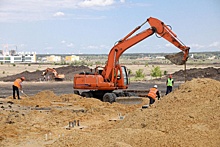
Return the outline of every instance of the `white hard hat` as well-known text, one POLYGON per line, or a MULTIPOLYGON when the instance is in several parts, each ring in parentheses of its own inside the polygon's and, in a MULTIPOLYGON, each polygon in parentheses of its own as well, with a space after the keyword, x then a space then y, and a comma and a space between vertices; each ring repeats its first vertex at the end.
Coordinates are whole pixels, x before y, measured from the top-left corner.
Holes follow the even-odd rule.
POLYGON ((154 85, 154 88, 157 88, 157 85, 154 85))
POLYGON ((24 82, 25 78, 23 75, 21 78, 24 82))

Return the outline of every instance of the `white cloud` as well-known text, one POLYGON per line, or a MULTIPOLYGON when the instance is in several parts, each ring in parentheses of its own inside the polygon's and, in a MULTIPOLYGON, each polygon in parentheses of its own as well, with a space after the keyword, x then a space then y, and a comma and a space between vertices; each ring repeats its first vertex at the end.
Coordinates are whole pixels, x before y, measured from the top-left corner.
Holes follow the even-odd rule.
POLYGON ((208 46, 211 47, 219 47, 220 45, 220 43, 218 42, 213 42, 213 43, 208 46))
POLYGON ((53 50, 53 47, 49 46, 44 48, 46 50, 53 50))
MULTIPOLYGON (((69 9, 70 10, 81 8, 105 7, 107 7, 113 5, 117 3, 116 0, 36 0, 6 0, 1 0, 0 9, 0 22, 7 22, 28 21, 36 21, 41 20, 54 19, 53 16, 60 16, 73 17, 77 17, 79 18, 80 16, 73 15, 66 13, 68 12, 70 13, 69 9)), ((124 0, 118 0, 118 2, 123 3, 126 1, 124 0)))
POLYGON ((100 50, 105 49, 110 49, 108 50, 112 49, 108 46, 104 45, 87 45, 89 46, 84 46, 81 48, 86 49, 96 49, 100 50))
POLYGON ((67 43, 67 47, 71 48, 75 45, 73 43, 69 43, 68 45, 67 43))
POLYGON ((203 45, 200 45, 195 43, 188 46, 191 48, 197 48, 198 49, 206 47, 203 45))
POLYGON ((60 43, 65 46, 69 48, 73 48, 75 46, 73 45, 75 44, 71 43, 66 42, 68 41, 62 40, 60 43))
POLYGON ((66 15, 62 12, 56 12, 56 14, 55 12, 53 16, 58 17, 60 17, 66 15))
POLYGON ((84 1, 79 3, 79 6, 84 7, 90 7, 99 6, 97 7, 104 6, 108 6, 114 4, 114 0, 84 0, 84 1))
POLYGON ((67 42, 64 40, 62 40, 61 43, 64 44, 67 42))
POLYGON ((169 43, 165 44, 166 47, 175 47, 173 44, 169 43))

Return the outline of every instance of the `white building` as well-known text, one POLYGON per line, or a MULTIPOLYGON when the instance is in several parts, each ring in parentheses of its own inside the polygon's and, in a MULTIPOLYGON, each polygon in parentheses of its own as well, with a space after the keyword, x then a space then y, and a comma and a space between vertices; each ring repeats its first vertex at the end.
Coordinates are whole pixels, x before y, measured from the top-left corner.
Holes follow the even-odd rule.
POLYGON ((0 62, 5 63, 32 63, 36 62, 36 55, 35 53, 33 54, 26 54, 10 55, 6 55, 0 54, 0 62))

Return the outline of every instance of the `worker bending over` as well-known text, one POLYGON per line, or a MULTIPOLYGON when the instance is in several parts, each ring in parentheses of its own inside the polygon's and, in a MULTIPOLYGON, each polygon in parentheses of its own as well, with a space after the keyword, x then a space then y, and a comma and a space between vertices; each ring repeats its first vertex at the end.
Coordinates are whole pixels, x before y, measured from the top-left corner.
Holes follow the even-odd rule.
POLYGON ((157 85, 154 85, 154 87, 150 88, 150 90, 147 96, 150 100, 149 105, 150 107, 155 101, 157 96, 159 101, 160 97, 160 95, 158 89, 157 90, 157 85))
POLYGON ((25 77, 22 77, 17 79, 14 81, 13 87, 12 85, 13 89, 13 99, 16 99, 15 94, 15 92, 17 92, 17 96, 19 100, 20 99, 19 92, 20 89, 22 94, 23 92, 21 83, 25 80, 25 77))

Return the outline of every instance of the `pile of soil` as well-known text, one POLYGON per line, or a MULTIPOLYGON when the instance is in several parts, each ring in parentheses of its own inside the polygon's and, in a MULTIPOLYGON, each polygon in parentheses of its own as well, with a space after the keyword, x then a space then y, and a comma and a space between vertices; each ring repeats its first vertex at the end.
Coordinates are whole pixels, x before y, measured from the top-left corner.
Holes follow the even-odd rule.
MULTIPOLYGON (((187 69, 186 72, 186 80, 189 81, 193 79, 194 78, 209 78, 220 81, 220 68, 206 67, 208 68, 195 68, 187 69)), ((172 74, 175 80, 178 81, 184 81, 185 79, 185 72, 184 70, 180 70, 176 72, 175 72, 172 74)))
POLYGON ((116 103, 110 104, 91 98, 85 98, 72 94, 68 94, 57 96, 51 91, 43 91, 31 97, 23 97, 22 100, 13 100, 9 97, 1 101, 0 106, 1 111, 0 124, 0 146, 45 146, 49 147, 72 146, 89 146, 93 147, 100 146, 104 146, 108 147, 113 146, 127 147, 164 146, 219 146, 220 142, 220 112, 220 82, 215 80, 204 78, 198 78, 187 82, 181 85, 171 93, 163 97, 160 101, 156 101, 154 105, 149 108, 141 109, 141 106, 148 103, 148 99, 143 98, 143 103, 138 105, 125 105, 116 103), (80 126, 68 128, 68 124, 75 120, 80 120, 80 126))
MULTIPOLYGON (((43 78, 42 74, 44 71, 43 69, 42 71, 38 70, 40 71, 28 72, 30 71, 25 71, 21 73, 14 75, 0 78, 0 81, 8 82, 12 82, 13 81, 17 78, 19 78, 23 76, 26 78, 26 81, 39 81, 43 80, 43 78)), ((65 79, 63 80, 68 81, 72 81, 73 79, 73 75, 81 72, 85 72, 91 70, 88 67, 84 66, 63 66, 65 67, 54 68, 59 74, 63 74, 65 75, 65 79)), ((52 77, 52 73, 48 73, 49 76, 52 77)))
POLYGON ((109 127, 113 125, 116 122, 108 120, 118 118, 118 114, 124 115, 132 112, 145 103, 146 103, 146 99, 142 104, 136 105, 124 105, 116 103, 112 104, 108 103, 104 103, 99 100, 91 98, 87 99, 74 94, 66 94, 58 96, 51 91, 42 91, 35 95, 30 97, 22 97, 22 100, 13 100, 11 96, 5 99, 1 99, 0 106, 1 113, 0 122, 0 146, 4 147, 5 146, 43 146, 51 142, 53 142, 64 137, 73 132, 90 131, 100 126, 100 124, 105 123, 109 124, 109 127), (69 122, 73 122, 75 120, 79 120, 80 126, 68 129, 69 122), (48 135, 48 139, 45 138, 46 133, 48 135))

